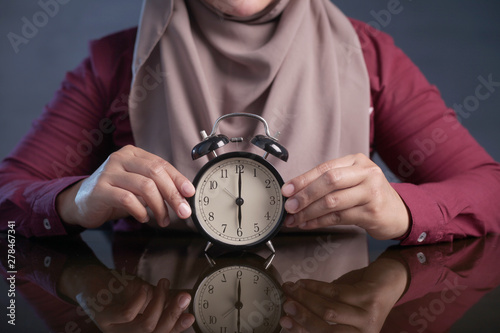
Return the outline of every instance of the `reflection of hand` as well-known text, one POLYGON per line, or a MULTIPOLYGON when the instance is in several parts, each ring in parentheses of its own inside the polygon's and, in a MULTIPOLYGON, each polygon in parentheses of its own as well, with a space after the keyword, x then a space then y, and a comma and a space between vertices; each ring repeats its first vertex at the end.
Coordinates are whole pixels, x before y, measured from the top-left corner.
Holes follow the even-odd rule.
POLYGON ((195 189, 188 179, 184 176, 170 164, 161 158, 134 146, 126 146, 110 155, 106 161, 89 177, 79 182, 60 193, 57 198, 57 209, 61 217, 66 223, 78 225, 88 228, 98 227, 107 221, 124 217, 131 215, 140 222, 147 222, 149 218, 146 207, 150 208, 157 220, 159 225, 164 227, 169 224, 166 202, 175 209, 175 213, 181 218, 189 218, 191 210, 185 198, 194 195, 195 189))
POLYGON ((359 154, 335 159, 322 164, 300 176, 291 180, 284 185, 282 191, 283 195, 289 198, 285 205, 288 215, 284 225, 288 227, 298 227, 302 229, 313 229, 335 225, 356 225, 362 227, 373 237, 379 239, 388 239, 400 237, 409 229, 409 214, 403 201, 387 180, 379 167, 366 156, 359 154))
POLYGON ((407 281, 407 275, 406 268, 396 260, 388 259, 379 259, 367 267, 348 273, 332 283, 323 282, 312 280, 301 280, 296 283, 285 283, 283 288, 287 297, 284 308, 287 315, 282 318, 280 322, 282 326, 290 332, 379 332, 382 327, 387 316, 394 305, 404 292, 407 281))
POLYGON ((191 299, 189 294, 183 292, 173 296, 169 294, 169 281, 165 279, 159 281, 158 286, 154 287, 137 277, 109 270, 102 266, 91 265, 83 268, 79 267, 71 268, 63 273, 59 282, 59 292, 77 302, 87 314, 103 332, 180 332, 190 327, 194 321, 192 314, 183 313, 191 299))

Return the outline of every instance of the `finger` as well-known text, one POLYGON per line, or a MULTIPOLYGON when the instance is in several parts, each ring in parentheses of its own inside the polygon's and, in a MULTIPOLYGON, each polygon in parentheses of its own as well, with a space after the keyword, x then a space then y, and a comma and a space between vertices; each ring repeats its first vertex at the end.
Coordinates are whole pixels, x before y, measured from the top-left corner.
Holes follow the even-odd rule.
POLYGON ((109 184, 104 184, 105 189, 96 193, 104 194, 96 196, 96 200, 106 202, 109 206, 117 209, 124 210, 138 221, 142 223, 145 223, 149 221, 149 216, 145 207, 141 203, 135 194, 122 188, 113 186, 109 184))
POLYGON ((326 298, 303 288, 298 283, 293 286, 287 285, 284 286, 285 295, 292 298, 284 306, 285 312, 298 322, 303 324, 308 320, 314 320, 314 318, 309 315, 307 311, 313 314, 317 317, 326 322, 331 322, 343 324, 351 324, 356 322, 358 318, 362 317, 364 315, 364 311, 359 308, 336 300, 336 298, 326 298))
POLYGON ((135 156, 142 158, 150 162, 146 164, 150 174, 154 179, 163 175, 163 170, 166 170, 170 178, 171 178, 181 194, 185 197, 192 197, 195 193, 195 189, 192 183, 180 172, 173 166, 169 163, 158 156, 141 149, 134 150, 135 156))
POLYGON ((132 322, 139 314, 144 307, 143 305, 147 301, 150 290, 148 285, 143 285, 134 296, 134 298, 129 300, 126 304, 118 304, 105 309, 102 313, 98 313, 96 321, 100 327, 113 326, 132 322))
POLYGON ((293 285, 299 287, 300 287, 314 294, 320 295, 328 299, 333 299, 340 295, 340 291, 335 284, 314 280, 307 279, 303 279, 298 281, 293 285))
POLYGON ((168 210, 156 184, 153 180, 140 174, 130 172, 111 174, 108 181, 112 186, 122 188, 133 193, 143 199, 146 206, 150 208, 159 223, 165 226, 164 222, 168 216, 168 210))
POLYGON ((282 194, 286 197, 290 197, 303 189, 326 172, 332 169, 346 167, 354 165, 355 161, 359 158, 357 155, 349 155, 344 157, 328 161, 315 167, 307 172, 301 175, 296 177, 284 184, 282 190, 282 194))
MULTIPOLYGON (((370 193, 363 182, 357 186, 346 189, 335 191, 326 195, 295 214, 293 214, 293 222, 289 220, 285 222, 287 227, 293 227, 297 226, 303 229, 309 229, 342 224, 351 224, 352 220, 345 220, 341 219, 342 212, 352 208, 362 206, 370 202, 370 193)), ((360 222, 356 219, 355 223, 360 222)))
POLYGON ((356 328, 352 326, 348 325, 339 324, 333 325, 321 325, 321 327, 306 327, 300 324, 288 316, 284 316, 284 317, 280 319, 280 324, 282 328, 286 329, 287 332, 294 333, 299 333, 310 332, 327 333, 331 332, 338 333, 350 333, 354 332, 358 333, 361 331, 356 328))
POLYGON ((159 282, 157 287, 153 294, 153 298, 152 299, 141 316, 136 319, 133 326, 137 328, 138 331, 143 332, 153 332, 156 328, 163 311, 164 306, 167 300, 167 296, 170 283, 167 279, 161 279, 159 282))
POLYGON ((368 170, 358 165, 345 167, 333 168, 327 171, 314 180, 302 190, 298 192, 287 200, 285 206, 286 212, 293 214, 298 212, 307 207, 311 204, 321 199, 328 200, 323 203, 327 206, 335 206, 335 201, 329 202, 328 199, 332 199, 336 198, 327 196, 338 190, 349 188, 360 184, 368 175, 368 170))
POLYGON ((191 300, 191 296, 187 293, 183 292, 177 295, 168 305, 165 309, 161 318, 158 325, 158 330, 170 332, 180 332, 186 329, 192 325, 194 321, 193 315, 183 314, 183 312, 188 306, 191 300))
MULTIPOLYGON (((194 195, 194 186, 179 172, 167 162, 157 157, 153 159, 149 159, 135 156, 138 158, 129 161, 125 161, 123 165, 126 171, 137 173, 153 181, 161 194, 162 198, 173 208, 178 216, 182 218, 187 218, 191 215, 191 210, 185 198, 194 195)), ((156 156, 151 154, 149 155, 156 156)))

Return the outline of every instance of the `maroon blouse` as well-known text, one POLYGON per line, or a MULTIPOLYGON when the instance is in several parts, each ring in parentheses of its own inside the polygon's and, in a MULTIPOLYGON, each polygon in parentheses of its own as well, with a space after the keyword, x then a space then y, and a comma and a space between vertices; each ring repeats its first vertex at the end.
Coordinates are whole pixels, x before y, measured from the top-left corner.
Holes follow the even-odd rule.
MULTIPOLYGON (((402 183, 392 183, 410 210, 412 221, 411 229, 401 240, 402 244, 425 244, 500 231, 500 167, 458 122, 452 109, 446 107, 437 89, 428 82, 420 71, 394 43, 389 36, 361 22, 352 20, 360 39, 370 79, 372 105, 374 110, 371 116, 371 152, 377 152, 402 183)), ((131 68, 136 31, 135 27, 90 43, 90 56, 77 68, 67 74, 61 88, 25 137, 0 165, 0 230, 6 230, 8 220, 16 221, 17 232, 27 237, 61 235, 80 230, 70 227, 62 222, 55 208, 55 198, 63 189, 93 173, 110 153, 128 144, 134 144, 128 113, 128 98, 132 76, 131 68)), ((125 222, 116 226, 122 228, 125 222)))

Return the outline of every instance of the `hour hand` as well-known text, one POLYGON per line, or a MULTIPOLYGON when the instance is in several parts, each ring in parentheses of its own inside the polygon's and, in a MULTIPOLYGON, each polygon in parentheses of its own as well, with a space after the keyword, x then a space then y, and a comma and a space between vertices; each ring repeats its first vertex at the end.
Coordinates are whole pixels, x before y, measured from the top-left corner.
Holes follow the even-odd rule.
POLYGON ((241 225, 242 217, 241 206, 243 205, 244 201, 242 197, 241 198, 242 186, 242 182, 241 169, 238 174, 238 198, 236 199, 236 203, 238 207, 238 227, 241 231, 241 225))

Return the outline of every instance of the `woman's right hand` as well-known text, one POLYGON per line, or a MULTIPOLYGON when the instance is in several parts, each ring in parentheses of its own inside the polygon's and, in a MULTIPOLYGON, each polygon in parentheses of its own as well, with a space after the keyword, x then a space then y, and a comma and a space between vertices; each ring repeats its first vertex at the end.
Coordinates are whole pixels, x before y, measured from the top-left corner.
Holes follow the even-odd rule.
POLYGON ((169 218, 167 204, 174 209, 178 217, 185 219, 191 215, 191 210, 186 198, 194 195, 195 189, 191 182, 169 163, 157 156, 134 146, 128 145, 111 154, 103 164, 89 177, 77 183, 61 192, 56 199, 56 208, 62 220, 69 224, 77 225, 87 228, 95 228, 110 220, 131 216, 143 224, 150 219, 146 207, 150 208, 156 219, 159 226, 164 227, 169 224, 169 218))

